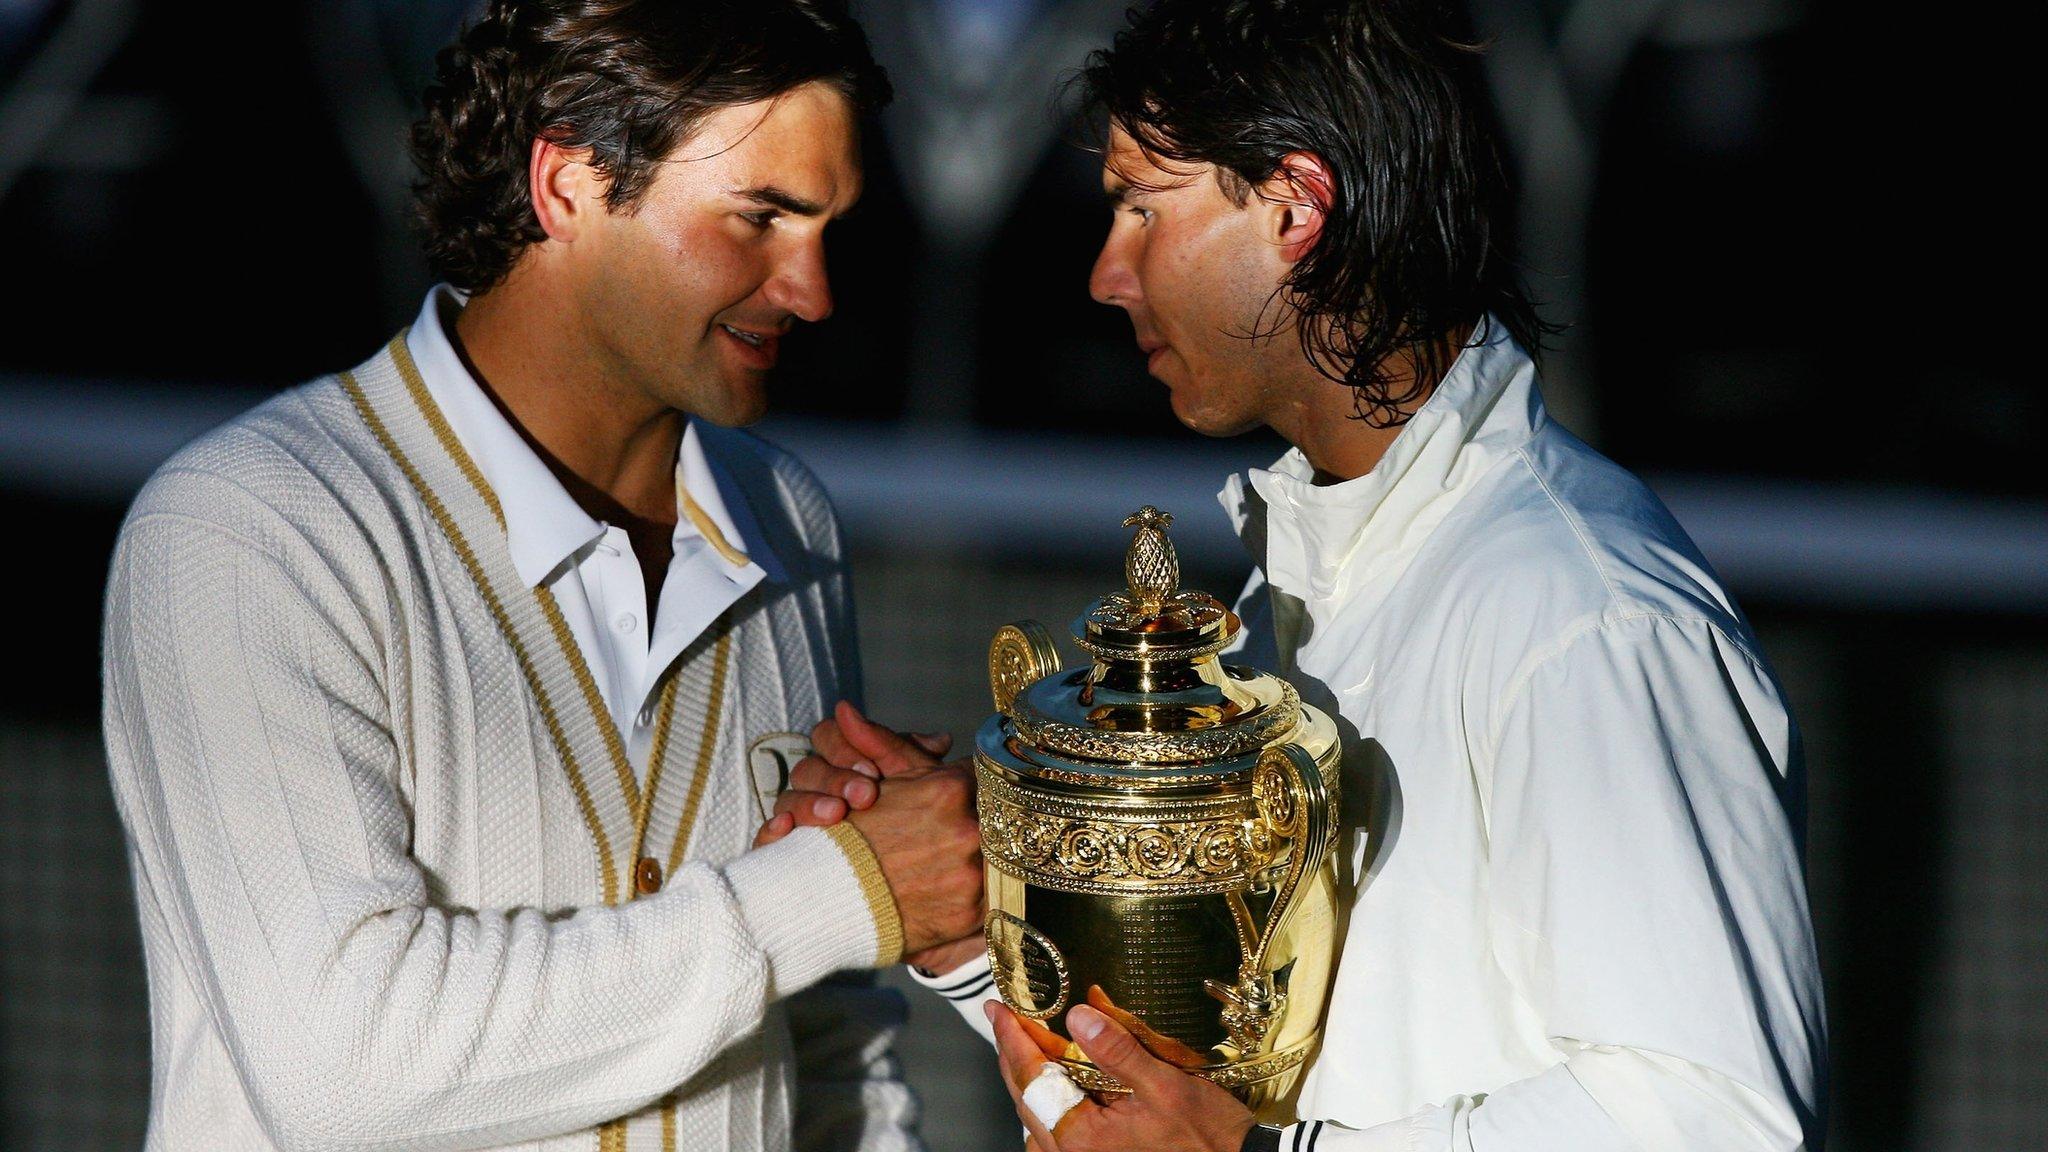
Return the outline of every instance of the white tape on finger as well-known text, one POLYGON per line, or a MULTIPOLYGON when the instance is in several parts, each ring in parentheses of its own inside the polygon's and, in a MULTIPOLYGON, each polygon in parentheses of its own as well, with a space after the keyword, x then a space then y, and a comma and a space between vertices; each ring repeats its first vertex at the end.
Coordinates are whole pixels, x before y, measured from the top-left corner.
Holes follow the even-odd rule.
POLYGON ((1085 1094, 1069 1077, 1059 1063, 1047 1062, 1022 1094, 1023 1103, 1040 1122, 1047 1132, 1051 1132, 1066 1114, 1085 1099, 1085 1094))

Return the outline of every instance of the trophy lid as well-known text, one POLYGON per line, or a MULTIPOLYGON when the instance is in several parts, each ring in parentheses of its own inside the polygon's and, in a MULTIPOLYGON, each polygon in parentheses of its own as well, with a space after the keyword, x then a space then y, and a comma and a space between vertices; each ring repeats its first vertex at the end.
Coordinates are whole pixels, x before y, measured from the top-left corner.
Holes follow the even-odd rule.
POLYGON ((1239 618, 1216 598, 1202 591, 1180 590, 1178 558, 1167 532, 1173 516, 1147 504, 1122 522, 1136 530, 1125 560, 1126 591, 1100 597, 1076 623, 1076 642, 1103 659, 1161 660, 1205 656, 1226 647, 1240 630, 1239 618))
POLYGON ((1074 624, 1075 640, 1096 659, 1089 668, 1057 673, 1057 663, 1033 665, 1049 671, 997 698, 1009 730, 1000 741, 1014 758, 1065 775, 1097 773, 1165 781, 1200 766, 1207 771, 1245 769, 1264 747, 1292 736, 1302 720, 1301 702, 1293 687, 1268 673, 1224 664, 1216 657, 1242 630, 1238 616, 1211 594, 1180 588, 1177 557, 1167 533, 1173 517, 1148 504, 1123 522, 1136 531, 1125 559, 1126 589, 1098 598, 1074 624))

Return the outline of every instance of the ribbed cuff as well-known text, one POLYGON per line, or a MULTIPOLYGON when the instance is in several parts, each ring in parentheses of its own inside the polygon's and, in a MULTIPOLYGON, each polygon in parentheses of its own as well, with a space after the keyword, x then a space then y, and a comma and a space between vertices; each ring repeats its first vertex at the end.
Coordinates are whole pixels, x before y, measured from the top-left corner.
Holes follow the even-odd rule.
POLYGON ((852 835, 887 900, 888 925, 878 925, 874 902, 852 856, 836 833, 842 825, 830 830, 799 828, 777 843, 745 853, 725 866, 723 871, 748 932, 768 957, 772 995, 788 996, 841 969, 878 967, 894 963, 901 953, 901 926, 873 855, 856 831, 852 835), (879 948, 893 940, 893 946, 886 953, 879 948))
POLYGON ((892 966, 903 956, 904 938, 900 912, 879 861, 872 848, 855 826, 849 821, 830 826, 825 831, 844 853, 860 884, 874 923, 876 939, 876 967, 892 966))

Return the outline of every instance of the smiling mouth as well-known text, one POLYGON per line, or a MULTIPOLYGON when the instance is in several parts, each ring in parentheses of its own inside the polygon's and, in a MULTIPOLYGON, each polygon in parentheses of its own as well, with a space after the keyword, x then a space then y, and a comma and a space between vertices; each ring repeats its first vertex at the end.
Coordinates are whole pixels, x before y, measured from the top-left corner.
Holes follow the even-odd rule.
POLYGON ((747 345, 757 348, 761 347, 766 337, 762 334, 750 332, 736 328, 728 324, 720 324, 721 329, 747 345))

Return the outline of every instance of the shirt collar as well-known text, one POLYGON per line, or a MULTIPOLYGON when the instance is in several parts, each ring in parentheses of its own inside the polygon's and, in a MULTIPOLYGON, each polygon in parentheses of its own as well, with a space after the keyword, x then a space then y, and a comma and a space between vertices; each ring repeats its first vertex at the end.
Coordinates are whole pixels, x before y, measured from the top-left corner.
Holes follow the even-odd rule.
MULTIPOLYGON (((427 389, 489 485, 503 510, 510 556, 523 581, 534 587, 548 582, 562 566, 603 536, 604 526, 584 511, 467 370, 444 326, 466 304, 466 295, 444 283, 430 290, 406 340, 427 389)), ((735 564, 713 548, 719 562, 735 577, 747 571, 765 547, 731 515, 717 464, 707 454, 695 420, 690 420, 678 449, 677 480, 727 542, 747 554, 747 563, 735 564)), ((679 505, 674 540, 680 553, 682 545, 703 535, 679 505)))
POLYGON ((693 418, 686 442, 692 446, 703 469, 687 478, 692 494, 705 493, 698 502, 727 535, 727 539, 739 547, 770 582, 788 583, 791 577, 770 545, 769 535, 756 511, 757 493, 740 478, 741 470, 734 466, 735 459, 744 465, 747 449, 742 446, 743 434, 699 423, 693 418), (708 475, 711 482, 700 487, 695 475, 708 475))
POLYGON ((1454 505, 1493 464, 1525 443, 1545 419, 1532 360, 1498 321, 1490 318, 1481 327, 1482 342, 1463 350, 1432 395, 1407 423, 1377 465, 1366 475, 1333 485, 1315 486, 1312 467, 1300 449, 1291 449, 1270 467, 1232 475, 1218 497, 1271 585, 1311 601, 1342 597, 1379 573, 1401 567, 1454 505))

